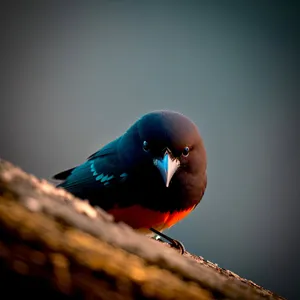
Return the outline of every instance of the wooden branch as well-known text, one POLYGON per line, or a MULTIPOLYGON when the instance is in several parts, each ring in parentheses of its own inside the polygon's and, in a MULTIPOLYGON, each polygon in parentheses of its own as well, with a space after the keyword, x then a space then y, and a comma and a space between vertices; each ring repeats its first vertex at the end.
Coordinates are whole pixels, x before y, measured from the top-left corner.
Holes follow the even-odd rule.
POLYGON ((150 239, 134 231, 125 224, 113 222, 113 218, 101 209, 92 207, 86 202, 78 199, 62 189, 58 189, 44 180, 39 180, 4 160, 0 160, 0 267, 1 299, 24 296, 36 299, 47 296, 56 299, 76 298, 113 300, 124 299, 256 299, 283 299, 253 283, 200 258, 187 253, 183 256, 164 244, 150 239))

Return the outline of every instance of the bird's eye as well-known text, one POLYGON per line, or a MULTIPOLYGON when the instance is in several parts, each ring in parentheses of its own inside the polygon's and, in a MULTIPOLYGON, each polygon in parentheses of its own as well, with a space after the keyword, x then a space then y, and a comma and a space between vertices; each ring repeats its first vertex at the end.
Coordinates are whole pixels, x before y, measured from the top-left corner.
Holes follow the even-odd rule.
POLYGON ((144 141, 143 143, 143 147, 144 151, 148 152, 149 150, 149 145, 147 141, 144 141))
POLYGON ((182 154, 185 158, 186 157, 189 155, 189 151, 190 151, 189 147, 185 147, 182 152, 182 154))

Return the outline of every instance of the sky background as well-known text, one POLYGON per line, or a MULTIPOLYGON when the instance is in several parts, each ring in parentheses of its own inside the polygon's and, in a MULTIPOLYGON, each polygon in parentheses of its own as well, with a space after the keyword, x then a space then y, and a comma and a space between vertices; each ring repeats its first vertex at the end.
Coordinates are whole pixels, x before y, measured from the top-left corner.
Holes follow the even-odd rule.
POLYGON ((140 116, 152 110, 167 109, 178 111, 190 117, 198 126, 205 142, 208 158, 208 186, 202 202, 191 215, 168 231, 171 236, 182 241, 188 250, 290 299, 296 299, 299 294, 299 213, 300 208, 299 89, 299 1, 145 1, 136 1, 62 2, 30 1, 1 2, 0 102, 0 156, 41 178, 49 179, 58 172, 81 163, 92 153, 121 134, 140 116))

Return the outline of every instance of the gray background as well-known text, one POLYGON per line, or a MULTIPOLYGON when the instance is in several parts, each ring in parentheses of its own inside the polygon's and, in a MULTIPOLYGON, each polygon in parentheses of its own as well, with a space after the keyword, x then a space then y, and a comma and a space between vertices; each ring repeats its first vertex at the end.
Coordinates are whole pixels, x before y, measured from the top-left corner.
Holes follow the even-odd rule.
POLYGON ((39 177, 49 178, 57 172, 82 162, 94 151, 119 135, 142 114, 157 109, 169 109, 179 111, 192 118, 200 128, 208 152, 208 187, 202 202, 190 216, 170 230, 169 234, 185 243, 187 249, 291 299, 296 299, 299 272, 296 266, 299 252, 299 123, 299 101, 298 28, 299 4, 286 1, 237 1, 233 2, 193 1, 133 1, 69 2, 49 5, 44 1, 26 1, 9 5, 3 3, 1 9, 1 92, 0 155, 39 177))

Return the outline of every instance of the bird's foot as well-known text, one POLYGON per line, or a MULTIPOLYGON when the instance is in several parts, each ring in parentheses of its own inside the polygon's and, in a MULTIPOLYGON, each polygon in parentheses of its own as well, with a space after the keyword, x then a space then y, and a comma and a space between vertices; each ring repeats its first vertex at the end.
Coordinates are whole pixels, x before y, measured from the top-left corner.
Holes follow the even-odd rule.
POLYGON ((166 240, 171 246, 171 247, 175 248, 183 255, 185 252, 185 248, 183 244, 179 241, 172 238, 160 232, 153 228, 150 228, 151 231, 157 235, 153 238, 160 241, 162 241, 166 240))

